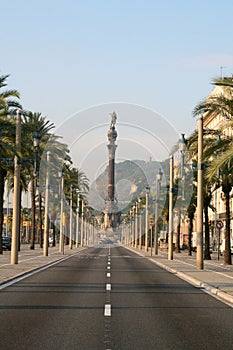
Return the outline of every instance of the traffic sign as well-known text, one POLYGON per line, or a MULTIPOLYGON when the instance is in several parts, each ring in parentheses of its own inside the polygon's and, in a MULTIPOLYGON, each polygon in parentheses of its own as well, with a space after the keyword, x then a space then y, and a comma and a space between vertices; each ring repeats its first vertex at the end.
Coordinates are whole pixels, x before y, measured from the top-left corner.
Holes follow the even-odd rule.
POLYGON ((223 222, 221 220, 217 220, 216 223, 216 228, 221 229, 223 226, 223 222))

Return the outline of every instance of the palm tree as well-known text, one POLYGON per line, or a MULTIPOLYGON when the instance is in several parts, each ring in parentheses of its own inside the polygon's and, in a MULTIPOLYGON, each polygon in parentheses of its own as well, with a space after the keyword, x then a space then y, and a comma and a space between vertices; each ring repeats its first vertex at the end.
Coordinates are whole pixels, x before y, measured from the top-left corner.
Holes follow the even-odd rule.
MULTIPOLYGON (((205 129, 203 133, 204 138, 203 155, 204 170, 203 187, 204 214, 205 236, 205 246, 204 257, 207 261, 211 259, 210 250, 210 243, 209 220, 208 218, 209 214, 209 209, 215 210, 211 203, 214 190, 216 189, 216 185, 215 178, 207 178, 207 168, 210 166, 213 155, 216 151, 217 145, 214 138, 217 134, 217 131, 208 129, 210 130, 205 129)), ((198 147, 197 143, 198 135, 196 130, 187 140, 187 147, 189 151, 191 157, 194 162, 197 162, 197 157, 198 147)), ((194 191, 195 195, 192 199, 188 212, 190 216, 190 220, 193 220, 196 207, 196 195, 197 189, 195 185, 194 191)), ((197 179, 196 169, 194 175, 194 183, 196 183, 197 179)), ((189 248, 189 255, 191 251, 189 248)))
POLYGON ((208 168, 207 175, 208 180, 213 179, 221 185, 225 198, 226 209, 225 213, 226 221, 225 244, 224 264, 231 264, 230 230, 230 195, 233 185, 232 172, 233 168, 232 139, 231 133, 227 133, 226 131, 232 129, 233 115, 233 82, 231 78, 221 80, 219 79, 214 79, 214 84, 222 87, 222 93, 216 96, 211 96, 205 101, 196 106, 194 111, 194 115, 204 115, 204 118, 210 116, 214 117, 221 116, 223 124, 220 130, 223 136, 221 141, 215 148, 222 153, 221 155, 213 160, 208 168), (219 170, 220 172, 219 180, 216 175, 219 170))
MULTIPOLYGON (((4 190, 7 173, 9 171, 13 171, 12 164, 6 161, 13 158, 15 152, 14 148, 15 140, 15 128, 14 119, 9 119, 8 116, 13 114, 16 108, 21 108, 21 106, 17 100, 19 97, 19 92, 16 90, 1 90, 1 89, 6 87, 7 85, 6 81, 9 75, 0 75, 0 137, 1 141, 0 148, 0 230, 1 234, 3 230, 3 223, 4 215, 3 211, 4 201, 4 190)), ((0 254, 2 254, 2 234, 0 235, 0 254)))
MULTIPOLYGON (((28 111, 24 114, 23 118, 22 131, 22 153, 24 159, 32 160, 38 156, 36 163, 37 166, 39 166, 40 159, 47 142, 50 136, 50 131, 54 128, 54 124, 41 115, 41 113, 28 111), (35 155, 35 148, 34 150, 33 139, 36 133, 38 133, 40 140, 40 146, 35 155)), ((35 164, 29 161, 25 170, 28 175, 28 180, 30 184, 31 204, 32 229, 31 236, 31 244, 30 248, 34 249, 36 229, 36 199, 35 195, 38 184, 38 169, 39 168, 35 169, 35 164)))

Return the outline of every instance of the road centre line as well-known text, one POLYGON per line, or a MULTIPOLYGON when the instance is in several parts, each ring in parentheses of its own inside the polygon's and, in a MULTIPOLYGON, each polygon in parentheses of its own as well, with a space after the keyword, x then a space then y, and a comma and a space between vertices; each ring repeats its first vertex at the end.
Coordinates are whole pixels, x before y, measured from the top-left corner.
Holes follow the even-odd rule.
POLYGON ((104 312, 104 316, 111 316, 111 304, 105 304, 104 312))
POLYGON ((106 284, 106 290, 110 291, 111 289, 111 284, 106 284))
POLYGON ((110 270, 112 268, 109 266, 107 266, 107 269, 110 270))
POLYGON ((111 277, 111 273, 108 272, 107 275, 107 277, 111 277))

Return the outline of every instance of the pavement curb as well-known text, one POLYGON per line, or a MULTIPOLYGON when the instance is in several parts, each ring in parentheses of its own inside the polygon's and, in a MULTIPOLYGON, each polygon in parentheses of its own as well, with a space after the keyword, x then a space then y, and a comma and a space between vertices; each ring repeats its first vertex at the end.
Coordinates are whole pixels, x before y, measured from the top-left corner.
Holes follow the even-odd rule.
MULTIPOLYGON (((34 274, 40 271, 42 271, 60 262, 68 259, 78 254, 84 250, 86 249, 84 248, 83 248, 79 250, 79 251, 72 254, 66 255, 68 256, 63 256, 55 258, 54 260, 41 265, 34 268, 29 268, 26 270, 22 272, 20 272, 12 277, 8 278, 4 281, 1 281, 0 284, 0 290, 5 288, 5 286, 7 287, 8 285, 13 284, 13 280, 14 281, 16 282, 28 277, 32 274, 34 274)), ((21 263, 17 264, 18 265, 21 263)))

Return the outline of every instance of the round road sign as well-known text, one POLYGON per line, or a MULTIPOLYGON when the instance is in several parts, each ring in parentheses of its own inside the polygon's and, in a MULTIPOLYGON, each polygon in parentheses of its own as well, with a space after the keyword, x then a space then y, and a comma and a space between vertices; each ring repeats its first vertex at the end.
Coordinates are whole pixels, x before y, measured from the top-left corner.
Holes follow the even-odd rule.
POLYGON ((216 226, 219 230, 220 229, 223 227, 223 222, 221 220, 217 220, 219 221, 216 221, 216 226))

